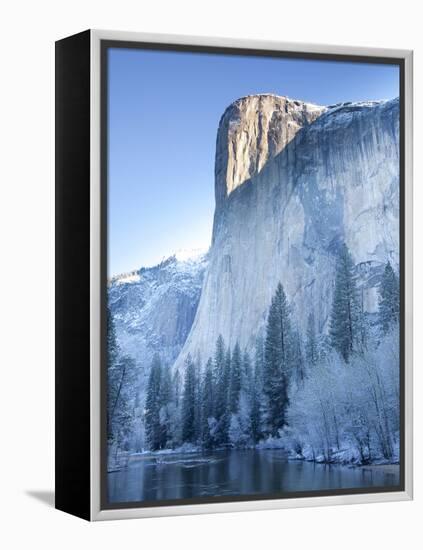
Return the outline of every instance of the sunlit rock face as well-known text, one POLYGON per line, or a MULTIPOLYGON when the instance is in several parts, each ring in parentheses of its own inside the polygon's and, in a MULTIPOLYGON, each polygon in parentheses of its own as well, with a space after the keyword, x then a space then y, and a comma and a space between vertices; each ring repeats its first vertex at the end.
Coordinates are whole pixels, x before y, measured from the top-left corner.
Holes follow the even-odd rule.
POLYGON ((263 331, 271 298, 279 281, 283 283, 297 327, 304 333, 309 314, 314 311, 317 331, 327 332, 333 291, 336 255, 342 241, 348 245, 354 261, 362 300, 366 311, 377 311, 377 288, 383 266, 388 260, 397 268, 399 260, 399 104, 397 99, 385 102, 349 103, 325 108, 271 95, 260 95, 241 98, 225 111, 218 128, 215 174, 216 205, 212 243, 199 304, 190 333, 175 366, 181 366, 188 352, 204 361, 212 354, 219 333, 231 347, 238 341, 242 348, 251 349, 258 334, 263 331))
POLYGON ((244 182, 259 173, 270 159, 279 154, 295 136, 298 130, 311 123, 324 111, 323 107, 313 105, 270 94, 242 97, 228 107, 221 118, 217 137, 215 171, 215 190, 217 209, 219 211, 222 201, 244 182))

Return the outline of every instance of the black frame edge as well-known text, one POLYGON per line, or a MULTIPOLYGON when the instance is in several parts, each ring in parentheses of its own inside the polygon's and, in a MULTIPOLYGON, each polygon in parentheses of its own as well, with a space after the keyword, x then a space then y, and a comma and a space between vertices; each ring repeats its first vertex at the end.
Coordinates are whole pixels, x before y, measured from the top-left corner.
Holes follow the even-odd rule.
POLYGON ((87 520, 91 520, 90 475, 90 257, 90 63, 91 31, 88 30, 56 42, 55 47, 55 229, 56 233, 55 256, 55 343, 55 508, 87 520))

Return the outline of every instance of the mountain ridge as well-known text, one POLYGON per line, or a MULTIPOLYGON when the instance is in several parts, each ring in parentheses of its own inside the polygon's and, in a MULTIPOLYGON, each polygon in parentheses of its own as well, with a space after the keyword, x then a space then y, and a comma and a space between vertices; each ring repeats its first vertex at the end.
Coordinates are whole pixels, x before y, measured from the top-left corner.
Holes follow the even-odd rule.
POLYGON ((183 345, 192 323, 200 295, 204 273, 207 263, 207 252, 196 249, 188 253, 179 251, 165 258, 155 266, 145 267, 112 277, 109 282, 108 293, 108 304, 114 319, 118 344, 122 351, 135 359, 140 370, 147 369, 155 353, 159 353, 167 363, 173 362, 183 345))

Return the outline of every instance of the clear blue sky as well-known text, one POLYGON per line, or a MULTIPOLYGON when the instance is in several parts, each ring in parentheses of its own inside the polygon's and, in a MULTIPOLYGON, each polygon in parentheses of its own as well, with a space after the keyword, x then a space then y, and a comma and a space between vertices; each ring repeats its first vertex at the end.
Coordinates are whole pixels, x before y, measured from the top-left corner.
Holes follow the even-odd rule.
POLYGON ((214 160, 216 135, 219 119, 227 106, 241 96, 269 92, 324 105, 345 101, 389 99, 399 95, 399 69, 395 66, 272 58, 183 53, 112 48, 109 52, 109 182, 108 211, 109 215, 108 272, 112 275, 155 264, 178 249, 206 247, 210 244, 214 207, 214 160))

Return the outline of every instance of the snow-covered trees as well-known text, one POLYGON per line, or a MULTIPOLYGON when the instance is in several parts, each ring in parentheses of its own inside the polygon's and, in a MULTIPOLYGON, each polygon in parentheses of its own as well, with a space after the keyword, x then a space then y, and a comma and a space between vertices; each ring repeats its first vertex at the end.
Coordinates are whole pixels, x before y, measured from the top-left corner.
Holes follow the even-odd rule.
POLYGON ((149 446, 153 450, 157 450, 161 448, 162 438, 161 438, 160 413, 160 400, 161 388, 162 368, 160 358, 156 353, 153 359, 150 370, 150 373, 148 381, 145 408, 145 418, 146 434, 149 446))
MULTIPOLYGON (((232 354, 231 369, 231 379, 240 380, 236 384, 237 392, 231 394, 234 400, 232 403, 229 432, 229 441, 234 446, 246 446, 252 444, 252 422, 253 386, 252 371, 250 357, 248 353, 244 352, 242 359, 240 349, 237 343, 232 354)), ((235 387, 232 384, 232 393, 235 387)))
POLYGON ((238 413, 239 407, 239 401, 241 386, 241 371, 242 373, 241 354, 239 344, 237 343, 233 351, 231 359, 230 368, 229 400, 229 404, 230 412, 234 414, 238 413))
POLYGON ((172 439, 172 416, 173 408, 171 402, 172 397, 171 376, 169 367, 165 364, 162 368, 160 386, 158 399, 159 403, 159 413, 160 435, 160 448, 165 448, 172 439))
POLYGON ((318 356, 318 347, 316 333, 316 328, 314 312, 312 311, 308 317, 306 339, 306 360, 308 364, 312 367, 317 364, 318 356))
POLYGON ((183 372, 175 371, 156 354, 148 373, 145 395, 133 390, 139 375, 131 358, 122 355, 117 343, 112 316, 108 314, 108 402, 107 411, 109 443, 117 452, 128 444, 130 432, 136 429, 143 434, 143 447, 153 451, 189 445, 207 450, 230 447, 252 447, 268 439, 298 456, 313 460, 357 462, 364 463, 382 459, 389 461, 399 460, 399 283, 397 274, 389 263, 385 266, 379 287, 379 311, 370 316, 364 312, 364 291, 347 247, 343 244, 337 260, 333 299, 329 321, 320 331, 312 309, 308 316, 305 334, 301 332, 280 282, 270 302, 265 329, 257 336, 254 357, 236 341, 230 348, 221 335, 217 338, 214 354, 203 365, 198 358, 187 357, 183 372))
POLYGON ((330 334, 332 347, 337 350, 347 363, 350 356, 355 348, 357 336, 357 296, 353 272, 353 262, 347 247, 344 243, 340 251, 336 268, 335 285, 330 323, 330 334))
POLYGON ((167 448, 174 440, 176 427, 174 422, 176 413, 175 394, 172 384, 172 379, 170 370, 168 366, 162 364, 160 357, 156 354, 153 359, 150 370, 145 401, 145 427, 147 443, 151 450, 157 450, 167 448))
POLYGON ((288 403, 288 380, 290 365, 292 339, 289 310, 285 293, 280 282, 270 305, 266 329, 264 370, 263 375, 263 390, 266 397, 266 414, 268 425, 267 429, 270 435, 277 436, 280 430, 285 424, 285 416, 288 403))
POLYGON ((399 398, 398 339, 386 336, 377 348, 363 354, 357 354, 349 358, 348 369, 345 362, 337 353, 333 353, 322 362, 318 363, 305 382, 292 398, 288 414, 288 423, 294 431, 296 440, 301 442, 301 453, 305 458, 322 460, 327 462, 336 461, 367 463, 375 459, 398 460, 399 438, 399 398))
POLYGON ((230 351, 225 352, 225 344, 222 336, 219 336, 216 342, 216 346, 214 358, 215 386, 215 417, 217 422, 216 431, 216 444, 221 445, 226 445, 228 441, 229 417, 229 412, 228 408, 229 402, 230 364, 230 351))
POLYGON ((107 393, 107 431, 109 444, 113 439, 112 418, 117 396, 121 378, 121 374, 118 365, 119 348, 117 343, 114 322, 109 307, 107 310, 107 393))
POLYGON ((385 267, 379 290, 380 298, 377 319, 372 322, 381 327, 379 336, 371 329, 356 287, 351 257, 344 244, 338 261, 330 327, 330 346, 326 353, 316 357, 313 352, 315 337, 310 325, 315 323, 309 319, 307 335, 307 353, 308 373, 304 385, 291 394, 288 422, 296 441, 300 443, 300 454, 306 457, 330 462, 334 460, 364 463, 377 459, 392 461, 398 460, 399 443, 399 286, 397 277, 389 262, 385 267))
POLYGON ((379 320, 383 335, 387 333, 392 325, 399 322, 400 303, 399 282, 398 278, 389 262, 388 262, 385 267, 379 291, 379 320))
POLYGON ((214 439, 215 419, 214 415, 215 407, 215 384, 212 360, 209 359, 206 365, 202 384, 201 397, 201 441, 204 448, 209 449, 213 447, 215 442, 214 439))
POLYGON ((133 428, 132 423, 133 419, 134 399, 133 388, 136 376, 135 363, 132 358, 127 355, 123 355, 117 343, 114 324, 109 308, 107 312, 107 425, 107 434, 109 450, 109 465, 112 461, 116 462, 119 451, 123 450, 127 446, 128 440, 133 428))
POLYGON ((254 374, 252 382, 251 397, 251 438, 254 445, 262 438, 264 394, 263 396, 263 380, 264 358, 264 344, 262 338, 257 338, 256 343, 254 370, 254 374))
POLYGON ((185 376, 182 406, 182 438, 184 442, 192 443, 196 443, 196 428, 197 420, 196 416, 197 410, 197 401, 198 397, 197 392, 197 384, 195 368, 195 364, 190 355, 186 358, 185 367, 185 376))

